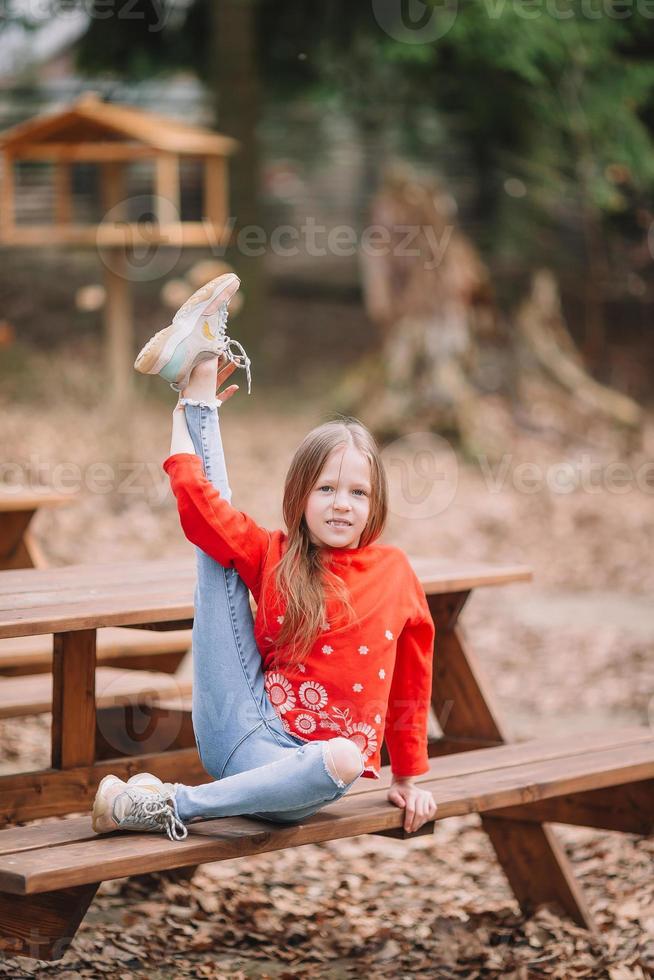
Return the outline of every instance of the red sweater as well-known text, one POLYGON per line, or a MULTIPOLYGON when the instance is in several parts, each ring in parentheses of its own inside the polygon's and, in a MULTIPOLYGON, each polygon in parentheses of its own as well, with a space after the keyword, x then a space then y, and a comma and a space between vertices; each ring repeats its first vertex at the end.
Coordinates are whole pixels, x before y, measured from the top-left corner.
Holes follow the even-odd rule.
POLYGON ((224 567, 235 568, 256 599, 255 638, 262 657, 266 691, 285 729, 306 741, 344 736, 358 744, 367 763, 363 776, 379 779, 381 743, 386 740, 394 775, 404 777, 428 772, 427 723, 431 695, 432 663, 435 629, 423 589, 402 549, 377 542, 354 549, 325 548, 333 571, 346 583, 356 616, 350 625, 331 627, 338 618, 338 600, 328 600, 324 629, 301 664, 284 666, 284 649, 278 650, 278 669, 272 669, 274 629, 264 629, 263 611, 275 626, 283 620, 284 600, 276 591, 271 573, 285 551, 287 536, 280 530, 268 531, 227 502, 205 476, 199 455, 177 452, 163 462, 177 501, 181 525, 187 538, 224 567))

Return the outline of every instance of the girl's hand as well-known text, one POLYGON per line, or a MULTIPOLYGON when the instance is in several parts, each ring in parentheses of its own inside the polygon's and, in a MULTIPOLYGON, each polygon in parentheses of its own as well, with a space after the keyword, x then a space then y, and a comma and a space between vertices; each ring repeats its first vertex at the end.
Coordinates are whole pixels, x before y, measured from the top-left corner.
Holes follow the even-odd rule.
POLYGON ((235 394, 239 387, 238 385, 232 385, 221 392, 218 389, 236 369, 237 365, 232 362, 227 361, 224 367, 220 365, 226 360, 222 356, 219 360, 216 388, 216 397, 220 400, 222 404, 235 394))
POLYGON ((434 800, 433 795, 430 791, 422 790, 412 783, 410 779, 399 779, 395 778, 387 794, 387 799, 395 805, 405 809, 404 830, 408 832, 415 832, 426 822, 434 819, 437 809, 437 805, 434 800))
MULTIPOLYGON (((236 369, 237 365, 221 356, 218 361, 218 366, 215 396, 222 405, 239 390, 239 385, 232 385, 221 392, 218 389, 236 369), (221 367, 222 363, 226 366, 221 367)), ((180 404, 182 394, 180 391, 178 401, 173 412, 183 412, 184 406, 180 404)))

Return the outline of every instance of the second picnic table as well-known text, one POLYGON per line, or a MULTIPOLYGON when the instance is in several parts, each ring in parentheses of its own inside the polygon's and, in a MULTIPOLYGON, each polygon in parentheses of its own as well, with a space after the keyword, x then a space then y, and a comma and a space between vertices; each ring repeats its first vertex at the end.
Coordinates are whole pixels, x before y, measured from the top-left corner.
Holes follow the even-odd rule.
POLYGON ((38 545, 34 539, 29 528, 30 523, 39 509, 44 507, 49 508, 61 506, 71 502, 75 495, 69 492, 61 493, 47 487, 28 489, 1 486, 0 491, 0 569, 37 568, 44 568, 47 564, 38 545))

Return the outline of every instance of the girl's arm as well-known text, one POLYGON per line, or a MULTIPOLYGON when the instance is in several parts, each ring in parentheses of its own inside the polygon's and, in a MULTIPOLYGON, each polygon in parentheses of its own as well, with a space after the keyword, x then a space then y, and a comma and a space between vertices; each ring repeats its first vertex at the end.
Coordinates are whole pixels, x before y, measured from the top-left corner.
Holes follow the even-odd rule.
POLYGON ((386 799, 404 810, 403 827, 408 832, 416 832, 426 821, 434 819, 437 809, 432 793, 415 784, 414 777, 430 770, 427 749, 427 726, 432 684, 432 670, 435 627, 420 583, 411 569, 416 604, 414 616, 408 621, 399 638, 386 721, 385 737, 391 760, 393 778, 386 799))
POLYGON ((414 610, 398 638, 396 657, 389 697, 384 736, 388 748, 394 779, 405 780, 428 771, 427 730, 432 688, 432 671, 435 631, 433 620, 420 582, 411 568, 411 585, 415 598, 414 610))
POLYGON ((187 426, 184 409, 185 408, 178 403, 172 415, 172 430, 170 451, 170 455, 178 453, 190 453, 195 454, 195 449, 187 426))
MULTIPOLYGON (((197 455, 186 422, 184 407, 178 405, 173 414, 173 421, 170 456, 164 461, 163 467, 171 481, 171 486, 177 502, 181 526, 188 539, 225 568, 235 568, 258 602, 263 567, 271 541, 271 533, 259 525, 246 514, 234 508, 205 476, 201 457, 197 455)), ((229 388, 221 397, 223 404, 232 392, 229 388)))

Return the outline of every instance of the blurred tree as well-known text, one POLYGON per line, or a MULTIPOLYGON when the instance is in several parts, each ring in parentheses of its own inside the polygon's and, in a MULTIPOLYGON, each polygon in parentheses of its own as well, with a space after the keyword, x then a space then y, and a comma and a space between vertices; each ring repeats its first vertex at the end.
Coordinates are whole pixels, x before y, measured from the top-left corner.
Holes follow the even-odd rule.
POLYGON ((643 236, 654 179, 652 125, 654 118, 653 20, 615 0, 598 5, 561 0, 555 5, 498 2, 446 3, 430 0, 437 39, 415 44, 410 31, 394 31, 384 18, 396 4, 378 2, 361 5, 339 0, 316 6, 300 0, 199 0, 136 0, 150 19, 108 19, 105 0, 101 0, 81 50, 82 66, 141 75, 180 66, 190 67, 219 89, 230 89, 220 112, 222 126, 241 138, 247 149, 235 179, 236 212, 256 213, 256 131, 262 90, 264 103, 308 99, 337 107, 354 120, 368 149, 364 191, 370 192, 379 184, 379 169, 390 153, 431 153, 436 161, 444 160, 443 149, 454 143, 450 175, 464 164, 474 173, 475 196, 467 205, 477 241, 487 258, 525 272, 536 263, 548 262, 573 284, 573 275, 582 279, 586 353, 595 357, 603 343, 603 311, 610 273, 619 265, 626 273, 622 235, 643 236), (153 17, 164 29, 152 31, 153 17))
MULTIPOLYGON (((391 11, 420 10, 420 5, 378 0, 363 5, 334 0, 318 6, 290 0, 135 0, 129 6, 150 16, 121 18, 118 0, 114 18, 107 17, 107 0, 98 0, 80 50, 80 65, 93 72, 108 71, 135 78, 180 67, 195 71, 214 91, 218 125, 242 140, 245 152, 236 162, 233 202, 238 218, 249 224, 257 214, 258 172, 257 132, 268 107, 305 99, 348 115, 356 125, 367 152, 362 192, 369 196, 380 186, 382 169, 391 156, 420 159, 453 181, 464 168, 472 177, 474 191, 461 222, 470 231, 495 277, 498 269, 509 270, 524 294, 532 268, 551 267, 569 295, 580 297, 585 354, 596 360, 604 344, 604 312, 608 296, 623 290, 652 288, 632 272, 632 246, 642 246, 652 220, 654 93, 654 26, 648 12, 616 0, 559 0, 554 4, 499 0, 478 0, 457 5, 455 0, 425 0, 422 15, 413 25, 392 20, 391 11)), ((77 1, 60 0, 68 10, 77 1)))

